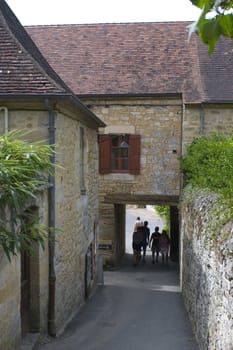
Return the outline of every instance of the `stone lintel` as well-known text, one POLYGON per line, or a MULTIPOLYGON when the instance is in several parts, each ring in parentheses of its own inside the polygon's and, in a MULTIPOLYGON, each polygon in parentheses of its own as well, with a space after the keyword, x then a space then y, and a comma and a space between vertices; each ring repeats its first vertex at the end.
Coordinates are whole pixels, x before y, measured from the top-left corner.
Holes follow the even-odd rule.
POLYGON ((171 195, 160 195, 154 194, 156 195, 138 194, 114 193, 111 193, 113 194, 109 194, 105 195, 104 200, 106 203, 123 204, 141 204, 145 205, 149 204, 156 205, 163 205, 174 206, 178 205, 179 201, 179 196, 171 195))

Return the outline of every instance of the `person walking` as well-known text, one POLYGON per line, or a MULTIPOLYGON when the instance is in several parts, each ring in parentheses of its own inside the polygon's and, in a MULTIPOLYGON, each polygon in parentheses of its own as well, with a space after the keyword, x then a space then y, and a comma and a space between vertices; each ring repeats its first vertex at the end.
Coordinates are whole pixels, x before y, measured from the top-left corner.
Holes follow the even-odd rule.
POLYGON ((133 232, 137 232, 137 228, 143 226, 143 222, 140 218, 139 216, 138 216, 135 222, 133 232))
POLYGON ((160 250, 159 243, 159 239, 161 235, 159 231, 159 227, 157 226, 156 225, 155 230, 152 234, 149 242, 150 242, 151 249, 152 253, 152 262, 154 265, 155 261, 155 252, 156 254, 156 263, 158 263, 159 252, 160 250))
POLYGON ((137 266, 141 259, 141 251, 143 239, 143 226, 138 226, 137 230, 134 232, 133 233, 132 241, 133 255, 133 265, 136 266, 137 266))
POLYGON ((161 234, 159 238, 159 246, 160 252, 162 255, 162 260, 163 264, 165 259, 166 259, 166 263, 168 263, 168 255, 170 243, 170 239, 168 235, 166 230, 164 229, 163 229, 161 234))
POLYGON ((150 234, 150 230, 148 226, 148 221, 144 221, 143 232, 143 239, 142 244, 143 254, 143 258, 142 260, 145 264, 146 251, 147 247, 149 244, 150 234))

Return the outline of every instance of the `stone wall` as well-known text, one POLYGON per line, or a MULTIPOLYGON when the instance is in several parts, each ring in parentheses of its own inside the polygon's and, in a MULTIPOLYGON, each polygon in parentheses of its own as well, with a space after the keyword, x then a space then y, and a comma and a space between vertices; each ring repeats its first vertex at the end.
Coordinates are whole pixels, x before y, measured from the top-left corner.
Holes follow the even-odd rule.
MULTIPOLYGON (((123 133, 134 134, 138 134, 141 136, 140 175, 135 175, 124 173, 112 173, 99 176, 99 182, 100 224, 100 236, 101 242, 112 245, 113 250, 104 253, 105 260, 108 260, 107 255, 111 258, 115 255, 115 250, 118 245, 116 240, 121 239, 121 234, 115 230, 116 226, 115 223, 124 218, 118 218, 116 215, 113 196, 117 195, 120 203, 130 204, 135 198, 158 195, 179 196, 180 190, 180 171, 179 158, 181 154, 182 128, 182 101, 178 98, 123 98, 85 101, 95 114, 106 123, 107 127, 99 132, 103 134, 119 134, 123 133), (112 199, 112 203, 106 202, 106 198, 112 199), (129 197, 129 203, 125 202, 129 197)), ((121 246, 118 252, 122 252, 121 246)))
POLYGON ((56 170, 56 225, 61 231, 57 236, 55 259, 56 279, 56 320, 57 332, 60 333, 69 320, 72 318, 84 301, 85 297, 85 264, 86 254, 90 245, 92 245, 93 259, 93 276, 92 280, 93 286, 96 281, 96 257, 94 253, 95 245, 94 228, 98 221, 98 167, 97 134, 96 130, 89 129, 79 122, 71 118, 67 118, 62 114, 58 112, 56 122, 56 147, 57 153, 56 157, 58 162, 61 167, 56 170), (80 164, 81 160, 80 147, 80 127, 84 127, 84 161, 85 175, 85 191, 80 180, 81 174, 80 164))
MULTIPOLYGON (((97 283, 97 269, 96 265, 97 255, 96 247, 98 228, 98 153, 97 130, 86 126, 84 118, 71 111, 57 105, 60 108, 55 111, 55 128, 56 162, 58 166, 55 172, 55 227, 59 229, 56 234, 55 255, 56 288, 55 297, 55 321, 57 334, 61 333, 65 326, 84 302, 88 294, 92 292, 97 283), (82 128, 83 136, 83 153, 81 149, 81 136, 80 128, 82 128)), ((6 350, 18 349, 21 341, 21 327, 20 304, 21 295, 20 286, 20 258, 15 258, 11 264, 7 261, 5 256, 0 252, 0 337, 1 341, 0 348, 6 350)), ((44 144, 48 142, 48 111, 44 110, 43 103, 27 105, 23 101, 9 107, 9 130, 15 129, 32 130, 32 133, 27 136, 28 140, 43 140, 44 144)), ((32 288, 37 291, 33 296, 32 308, 33 320, 31 324, 38 321, 39 325, 36 331, 43 333, 47 332, 48 319, 49 267, 47 246, 44 252, 40 250, 36 258, 37 262, 35 267, 35 258, 32 262, 36 277, 32 282, 32 288)), ((42 223, 48 224, 48 213, 47 190, 37 202, 42 223)), ((3 128, 3 118, 0 119, 0 128, 3 128)))
POLYGON ((10 264, 2 250, 0 252, 0 264, 1 268, 0 279, 0 327, 1 331, 0 338, 0 349, 9 350, 15 349, 19 349, 21 340, 21 330, 20 325, 21 325, 19 305, 20 303, 20 268, 19 259, 14 258, 10 264))
MULTIPOLYGON (((21 292, 21 283, 20 256, 14 257, 10 263, 2 249, 0 249, 0 328, 0 349, 8 350, 19 349, 21 344, 21 316, 20 312, 21 292)), ((39 256, 39 260, 36 267, 38 274, 32 277, 31 283, 35 282, 39 279, 39 285, 33 287, 36 291, 36 295, 31 295, 31 298, 38 298, 38 306, 37 315, 33 318, 34 305, 31 305, 30 321, 32 326, 36 317, 40 322, 37 325, 36 332, 40 332, 43 333, 47 331, 47 316, 48 294, 48 252, 46 247, 44 251, 40 247, 38 251, 39 256)), ((47 224, 47 215, 48 211, 47 206, 47 193, 46 191, 37 197, 35 204, 39 209, 39 215, 41 219, 40 223, 47 224)), ((33 255, 31 259, 35 259, 33 255)))
POLYGON ((191 105, 185 106, 183 110, 182 137, 182 143, 183 155, 185 152, 187 147, 193 140, 196 137, 200 134, 209 135, 212 133, 221 133, 228 134, 232 133, 232 111, 233 105, 220 105, 215 104, 211 105, 204 105, 204 107, 200 105, 195 106, 191 105))
MULTIPOLYGON (((0 341, 0 349, 9 350, 20 348, 21 340, 21 316, 20 312, 21 294, 21 272, 20 255, 12 259, 12 263, 8 261, 3 251, 0 249, 0 341)), ((34 302, 31 303, 30 312, 30 318, 31 326, 34 327, 35 319, 40 321, 36 325, 36 332, 46 333, 47 329, 48 281, 48 252, 46 244, 44 250, 38 248, 38 260, 35 261, 34 257, 30 260, 33 260, 33 268, 36 272, 36 275, 32 276, 31 283, 36 293, 30 297, 37 300, 36 305, 36 311, 34 302)), ((25 102, 21 102, 17 106, 12 104, 8 111, 8 118, 9 130, 28 130, 33 131, 27 137, 28 141, 39 140, 43 140, 47 143, 48 135, 48 113, 43 111, 40 105, 36 111, 31 105, 25 111, 25 102)), ((48 225, 48 210, 47 191, 45 191, 37 196, 34 204, 38 207, 40 220, 40 223, 48 225)), ((2 111, 0 122, 0 130, 4 130, 4 117, 2 111)))
POLYGON ((192 204, 182 204, 181 215, 181 274, 182 288, 185 305, 189 315, 200 350, 233 350, 233 223, 229 222, 217 234, 217 244, 212 244, 210 239, 205 239, 213 232, 208 223, 210 212, 218 203, 214 196, 199 195, 192 204))
POLYGON ((118 244, 117 240, 121 238, 122 234, 116 231, 115 222, 122 218, 117 217, 114 204, 128 204, 132 203, 151 204, 156 204, 157 196, 179 196, 182 185, 179 157, 185 153, 188 145, 200 134, 209 134, 213 132, 232 132, 232 105, 184 105, 180 98, 161 98, 157 97, 151 98, 119 98, 114 98, 83 100, 108 126, 99 133, 125 133, 141 135, 141 166, 139 175, 121 174, 110 174, 100 175, 99 181, 100 225, 100 235, 101 243, 111 246, 112 250, 104 252, 105 261, 114 258, 118 244), (154 202, 147 202, 149 197, 154 198, 154 202))
POLYGON ((136 98, 138 99, 122 100, 99 101, 92 109, 107 125, 106 129, 100 132, 107 133, 126 133, 129 129, 129 133, 141 135, 141 147, 140 174, 136 176, 127 174, 115 174, 111 174, 100 176, 100 192, 110 193, 115 192, 138 194, 149 194, 154 193, 166 195, 177 195, 180 191, 180 170, 178 158, 181 153, 181 137, 182 109, 181 101, 178 99, 169 100, 165 99, 144 99, 136 98))

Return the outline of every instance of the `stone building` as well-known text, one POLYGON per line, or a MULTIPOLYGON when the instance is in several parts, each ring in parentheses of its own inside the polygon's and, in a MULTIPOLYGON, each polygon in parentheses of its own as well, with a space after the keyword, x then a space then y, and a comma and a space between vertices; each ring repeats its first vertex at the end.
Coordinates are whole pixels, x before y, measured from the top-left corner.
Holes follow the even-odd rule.
POLYGON ((125 210, 127 204, 160 204, 170 206, 171 218, 170 234, 172 239, 171 257, 177 261, 179 254, 179 212, 177 207, 182 187, 182 182, 179 159, 185 152, 187 145, 200 134, 221 133, 232 132, 233 118, 233 72, 232 68, 233 40, 221 38, 211 58, 208 54, 208 47, 201 43, 199 38, 194 34, 189 42, 187 30, 188 22, 162 22, 160 23, 138 23, 74 25, 32 26, 26 28, 51 65, 86 105, 106 123, 106 128, 99 128, 100 172, 99 178, 100 188, 99 198, 100 206, 100 248, 106 262, 115 264, 124 253, 125 235, 125 210))
POLYGON ((35 333, 37 338, 41 333, 59 334, 95 286, 97 280, 96 255, 97 251, 98 209, 98 147, 97 130, 105 124, 82 103, 49 65, 5 2, 0 0, 0 133, 15 129, 33 131, 29 135, 29 140, 41 140, 55 146, 56 153, 54 161, 58 164, 54 177, 50 177, 49 187, 38 195, 34 202, 25 205, 25 210, 30 208, 39 216, 39 222, 58 229, 55 242, 50 240, 43 251, 39 246, 34 246, 34 254, 30 256, 24 254, 14 257, 11 264, 0 248, 0 349, 5 350, 19 349, 24 338, 31 332, 35 333))

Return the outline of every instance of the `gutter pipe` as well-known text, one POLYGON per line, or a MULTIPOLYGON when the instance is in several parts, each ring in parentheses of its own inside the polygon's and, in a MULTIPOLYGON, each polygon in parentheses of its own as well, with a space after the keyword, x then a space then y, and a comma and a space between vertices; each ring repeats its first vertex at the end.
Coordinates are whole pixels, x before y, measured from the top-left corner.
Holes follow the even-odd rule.
MULTIPOLYGON (((48 312, 48 334, 54 337, 56 336, 55 311, 55 299, 56 281, 56 277, 54 263, 55 241, 55 236, 54 232, 55 224, 55 179, 53 175, 49 175, 48 201, 49 239, 48 243, 49 253, 49 289, 48 312)), ((54 147, 55 141, 55 112, 52 107, 49 100, 47 98, 45 101, 45 106, 48 112, 49 116, 49 145, 54 147)), ((50 161, 55 165, 55 154, 50 155, 50 161)))
POLYGON ((200 128, 199 133, 200 131, 200 135, 204 135, 204 105, 205 104, 201 103, 200 110, 200 128))
POLYGON ((3 106, 0 106, 0 111, 4 111, 4 133, 7 133, 8 131, 8 108, 3 106))

